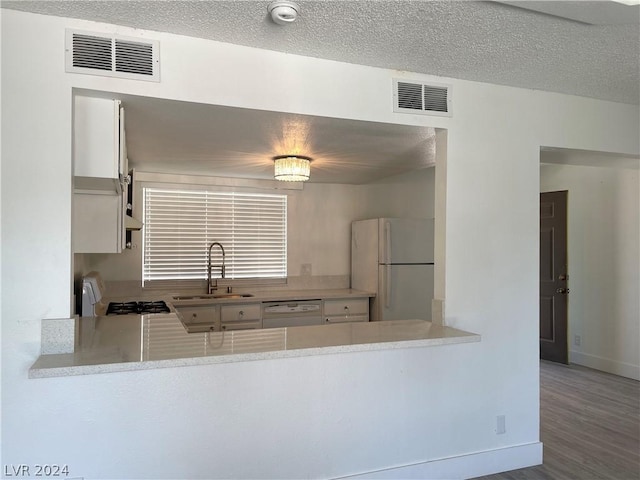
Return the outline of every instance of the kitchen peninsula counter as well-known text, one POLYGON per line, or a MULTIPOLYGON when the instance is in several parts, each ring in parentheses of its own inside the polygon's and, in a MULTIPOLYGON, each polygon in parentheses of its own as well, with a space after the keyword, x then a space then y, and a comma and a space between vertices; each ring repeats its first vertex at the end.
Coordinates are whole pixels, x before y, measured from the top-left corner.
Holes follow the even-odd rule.
POLYGON ((480 341, 479 335, 421 320, 404 320, 337 324, 220 332, 187 333, 177 313, 160 314, 84 317, 79 317, 77 349, 74 353, 41 355, 29 370, 29 378, 41 378, 224 363, 318 355, 436 346, 480 341))

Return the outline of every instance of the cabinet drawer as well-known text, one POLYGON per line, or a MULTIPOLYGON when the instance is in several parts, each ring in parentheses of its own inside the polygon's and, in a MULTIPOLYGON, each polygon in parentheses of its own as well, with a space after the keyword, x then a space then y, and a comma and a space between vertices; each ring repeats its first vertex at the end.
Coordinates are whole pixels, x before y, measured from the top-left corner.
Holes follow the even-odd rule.
POLYGON ((189 324, 214 324, 217 316, 215 306, 194 306, 192 307, 177 307, 177 310, 182 317, 184 323, 189 324))
POLYGON ((363 314, 368 315, 369 311, 369 299, 367 298, 325 300, 323 312, 325 316, 331 316, 336 315, 340 316, 351 315, 359 315, 363 314))
POLYGON ((220 328, 224 331, 239 330, 262 329, 262 324, 260 320, 252 320, 248 321, 234 321, 230 323, 223 323, 220 328))
POLYGON ((324 317, 324 323, 327 324, 339 323, 358 322, 369 322, 369 315, 342 315, 340 316, 328 316, 324 317))
POLYGON ((231 322, 247 320, 261 320, 261 313, 260 304, 243 304, 239 305, 221 305, 221 322, 231 322))

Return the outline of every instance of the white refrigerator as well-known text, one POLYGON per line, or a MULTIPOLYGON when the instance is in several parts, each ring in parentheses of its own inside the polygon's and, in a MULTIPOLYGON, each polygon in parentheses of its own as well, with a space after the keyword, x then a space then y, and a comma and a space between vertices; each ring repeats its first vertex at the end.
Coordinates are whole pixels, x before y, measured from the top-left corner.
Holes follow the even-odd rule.
POLYGON ((414 319, 431 320, 431 306, 434 293, 434 219, 378 218, 352 222, 351 273, 351 285, 353 289, 376 292, 376 296, 372 301, 371 321, 414 319))

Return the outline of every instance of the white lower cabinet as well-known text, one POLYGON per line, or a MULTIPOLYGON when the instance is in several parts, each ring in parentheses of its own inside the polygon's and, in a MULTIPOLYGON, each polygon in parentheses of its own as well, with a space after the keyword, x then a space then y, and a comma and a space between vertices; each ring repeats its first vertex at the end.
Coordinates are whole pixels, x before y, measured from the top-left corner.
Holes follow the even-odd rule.
MULTIPOLYGON (((320 309, 315 316, 288 316, 283 319, 281 315, 275 319, 267 314, 263 320, 263 303, 240 303, 197 305, 173 305, 180 314, 189 333, 195 333, 213 331, 230 331, 282 327, 354 322, 369 322, 369 297, 363 297, 349 298, 322 300, 322 317, 320 317, 320 309)), ((319 299, 312 302, 306 301, 296 301, 288 300, 285 304, 302 303, 320 303, 319 299)))
POLYGON ((197 332, 216 331, 220 331, 220 306, 216 305, 195 305, 175 306, 176 309, 182 317, 183 321, 190 332, 197 332))
POLYGON ((364 298, 334 299, 323 301, 323 316, 325 324, 332 323, 365 322, 369 322, 369 297, 364 298))
POLYGON ((262 328, 261 307, 261 303, 255 303, 251 304, 244 304, 222 305, 220 317, 221 328, 223 331, 230 330, 235 330, 258 329, 262 328))

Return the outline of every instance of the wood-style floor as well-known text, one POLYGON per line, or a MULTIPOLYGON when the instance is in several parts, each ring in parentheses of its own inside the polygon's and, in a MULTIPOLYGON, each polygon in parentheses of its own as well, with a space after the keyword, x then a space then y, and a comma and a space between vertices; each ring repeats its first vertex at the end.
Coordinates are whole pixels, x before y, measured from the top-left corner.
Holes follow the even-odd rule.
POLYGON ((542 361, 540 367, 541 419, 541 440, 544 445, 544 465, 482 477, 483 480, 640 480, 640 382, 574 365, 565 365, 542 361))

